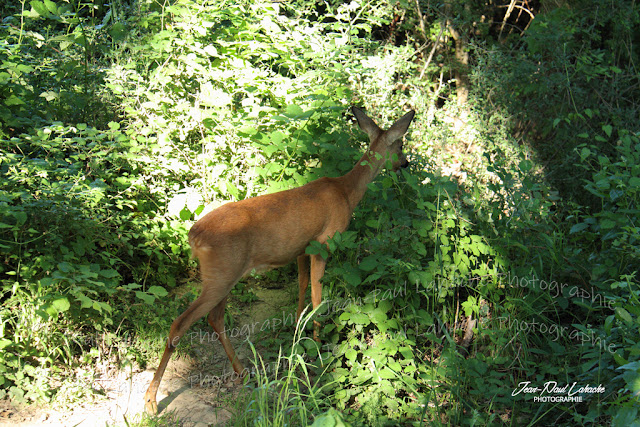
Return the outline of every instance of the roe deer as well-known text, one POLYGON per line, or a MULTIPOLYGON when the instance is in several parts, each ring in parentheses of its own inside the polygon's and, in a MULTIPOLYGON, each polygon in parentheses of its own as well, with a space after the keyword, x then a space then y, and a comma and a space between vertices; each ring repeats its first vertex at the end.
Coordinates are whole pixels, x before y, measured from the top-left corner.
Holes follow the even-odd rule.
MULTIPOLYGON (((360 109, 353 107, 353 112, 361 129, 369 135, 370 146, 352 170, 344 176, 334 178, 324 177, 297 188, 225 204, 199 219, 189 232, 189 241, 193 255, 200 260, 202 294, 172 324, 162 359, 144 398, 146 411, 151 414, 157 413, 156 394, 167 364, 180 339, 195 321, 208 313, 208 322, 216 333, 236 373, 242 377, 244 371, 225 332, 224 323, 224 310, 228 294, 237 281, 253 270, 282 266, 297 257, 299 286, 298 318, 303 310, 306 290, 311 279, 311 298, 314 309, 321 303, 321 279, 325 270, 326 260, 319 255, 306 255, 305 248, 314 240, 323 244, 338 231, 345 231, 356 206, 365 193, 367 186, 382 169, 386 161, 390 160, 394 171, 409 164, 402 152, 402 139, 414 117, 415 111, 408 112, 384 132, 360 109)), ((314 339, 318 340, 318 322, 314 320, 314 339)))

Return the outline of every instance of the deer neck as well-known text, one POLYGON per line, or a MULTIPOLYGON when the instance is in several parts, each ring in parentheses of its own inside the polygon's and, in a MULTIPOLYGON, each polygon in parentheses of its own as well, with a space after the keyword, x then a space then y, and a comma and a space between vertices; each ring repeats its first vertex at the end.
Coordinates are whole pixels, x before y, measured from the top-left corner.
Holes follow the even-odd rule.
POLYGON ((344 189, 350 206, 353 211, 364 195, 367 189, 367 185, 379 174, 384 164, 384 158, 376 155, 377 153, 368 149, 352 170, 342 177, 344 189))

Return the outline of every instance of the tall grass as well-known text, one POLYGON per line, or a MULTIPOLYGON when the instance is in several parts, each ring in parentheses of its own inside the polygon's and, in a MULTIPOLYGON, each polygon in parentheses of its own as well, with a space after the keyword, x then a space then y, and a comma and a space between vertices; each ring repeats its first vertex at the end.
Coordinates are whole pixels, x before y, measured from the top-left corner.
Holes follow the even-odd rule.
MULTIPOLYGON (((316 310, 306 313, 306 308, 297 323, 289 349, 279 348, 276 360, 267 362, 253 344, 249 342, 253 356, 251 378, 246 387, 250 391, 246 401, 239 401, 236 408, 238 416, 234 421, 234 426, 243 426, 250 425, 259 427, 304 426, 311 424, 313 417, 322 412, 326 405, 323 400, 324 395, 323 390, 331 384, 319 381, 322 375, 321 369, 328 366, 320 356, 314 361, 309 360, 308 355, 302 350, 306 347, 300 344, 307 339, 317 347, 320 345, 307 336, 303 336, 307 324, 316 310)), ((315 352, 320 355, 320 351, 315 352)))

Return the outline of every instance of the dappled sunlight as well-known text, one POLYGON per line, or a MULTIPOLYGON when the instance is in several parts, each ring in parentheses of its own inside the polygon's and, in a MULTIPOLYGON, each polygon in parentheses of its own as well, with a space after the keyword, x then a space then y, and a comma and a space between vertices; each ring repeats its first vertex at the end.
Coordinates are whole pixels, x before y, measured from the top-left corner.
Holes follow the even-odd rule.
MULTIPOLYGON (((93 412, 104 422, 163 423, 227 421, 236 425, 506 425, 632 425, 638 417, 638 310, 640 148, 638 62, 638 5, 633 2, 513 2, 448 2, 324 1, 158 1, 80 2, 38 0, 0 5, 0 286, 0 399, 0 422, 15 423, 34 417, 43 423, 80 422, 93 412), (358 173, 382 172, 359 187, 357 206, 330 239, 303 243, 304 253, 326 264, 319 307, 296 323, 297 280, 293 263, 279 270, 251 273, 229 292, 228 314, 217 327, 229 335, 249 373, 245 382, 235 379, 218 335, 205 319, 193 325, 179 345, 180 362, 169 366, 167 388, 160 388, 159 417, 142 417, 142 397, 174 319, 194 302, 200 289, 187 235, 193 224, 222 205, 345 176, 362 157, 358 173), (412 124, 392 148, 369 153, 367 136, 378 135, 361 114, 386 128, 404 115, 412 124)), ((303 209, 296 204, 269 212, 270 228, 328 228, 310 220, 335 211, 338 204, 317 197, 303 209)), ((206 250, 227 262, 211 270, 218 276, 240 258, 242 238, 206 250)), ((249 253, 273 252, 290 244, 275 232, 249 253)), ((246 262, 239 270, 267 267, 246 262)))

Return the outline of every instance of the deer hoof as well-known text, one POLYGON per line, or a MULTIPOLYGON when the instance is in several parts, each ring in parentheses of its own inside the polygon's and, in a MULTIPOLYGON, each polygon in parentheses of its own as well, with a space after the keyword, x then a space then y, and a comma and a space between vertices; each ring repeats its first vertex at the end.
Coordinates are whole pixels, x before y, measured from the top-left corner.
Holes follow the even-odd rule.
POLYGON ((157 415, 158 410, 157 406, 157 402, 155 400, 151 401, 152 400, 147 400, 145 404, 145 410, 147 414, 152 416, 157 415))

